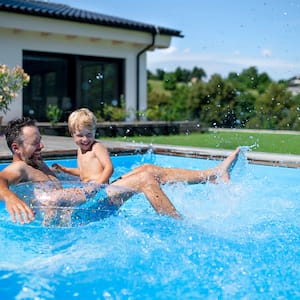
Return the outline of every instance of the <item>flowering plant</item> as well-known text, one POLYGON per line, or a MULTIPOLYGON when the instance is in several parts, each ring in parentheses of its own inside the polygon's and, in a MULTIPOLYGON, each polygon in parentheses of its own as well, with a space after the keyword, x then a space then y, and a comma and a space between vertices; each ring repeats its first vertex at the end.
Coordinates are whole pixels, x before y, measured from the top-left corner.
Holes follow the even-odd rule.
POLYGON ((0 111, 5 113, 9 110, 9 106, 14 99, 18 96, 18 91, 28 84, 30 78, 28 74, 24 72, 24 71, 19 65, 12 69, 9 69, 6 65, 0 64, 0 111))

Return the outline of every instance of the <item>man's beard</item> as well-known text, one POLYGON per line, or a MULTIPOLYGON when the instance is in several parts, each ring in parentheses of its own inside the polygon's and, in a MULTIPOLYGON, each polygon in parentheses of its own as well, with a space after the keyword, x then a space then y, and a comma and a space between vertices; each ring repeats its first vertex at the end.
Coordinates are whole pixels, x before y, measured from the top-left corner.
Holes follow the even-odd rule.
POLYGON ((28 165, 33 167, 34 168, 39 169, 39 168, 41 161, 42 161, 40 157, 39 158, 33 157, 25 159, 25 161, 28 165))

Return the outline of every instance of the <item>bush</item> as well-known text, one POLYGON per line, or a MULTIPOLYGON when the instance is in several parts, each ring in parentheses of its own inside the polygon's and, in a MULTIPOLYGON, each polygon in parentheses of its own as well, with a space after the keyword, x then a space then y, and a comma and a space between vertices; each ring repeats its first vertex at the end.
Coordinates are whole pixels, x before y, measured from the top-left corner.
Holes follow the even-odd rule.
POLYGON ((128 116, 128 113, 126 112, 125 105, 125 100, 123 99, 121 99, 120 104, 120 106, 116 106, 105 104, 104 103, 103 111, 96 111, 96 117, 99 122, 108 121, 125 121, 128 116))
POLYGON ((63 111, 56 105, 49 104, 47 108, 46 113, 47 117, 51 124, 53 126, 58 123, 60 119, 62 116, 63 111))

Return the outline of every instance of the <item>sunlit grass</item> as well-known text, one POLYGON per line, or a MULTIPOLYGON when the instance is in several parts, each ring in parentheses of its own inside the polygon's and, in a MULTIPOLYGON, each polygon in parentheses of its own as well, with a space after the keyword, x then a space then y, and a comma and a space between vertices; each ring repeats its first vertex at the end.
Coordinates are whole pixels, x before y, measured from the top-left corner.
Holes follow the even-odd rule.
POLYGON ((113 138, 113 140, 132 142, 142 142, 148 144, 160 144, 184 146, 189 146, 210 148, 233 149, 240 145, 255 146, 252 151, 266 152, 273 153, 294 154, 300 155, 300 135, 286 134, 238 132, 233 131, 231 132, 225 132, 215 131, 217 132, 198 133, 194 133, 187 135, 152 136, 126 137, 113 138))

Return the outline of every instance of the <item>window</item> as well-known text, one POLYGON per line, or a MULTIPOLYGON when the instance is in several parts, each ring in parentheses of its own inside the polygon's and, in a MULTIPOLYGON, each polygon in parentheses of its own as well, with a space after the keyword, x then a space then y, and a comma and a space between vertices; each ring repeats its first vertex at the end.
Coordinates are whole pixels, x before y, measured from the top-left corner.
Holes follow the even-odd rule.
POLYGON ((120 106, 120 97, 124 94, 123 85, 124 79, 123 64, 123 60, 119 59, 110 59, 104 58, 69 55, 24 51, 23 56, 23 69, 30 75, 31 79, 29 85, 23 90, 23 115, 32 117, 38 121, 43 122, 47 121, 46 109, 49 104, 56 105, 63 110, 63 116, 61 121, 66 121, 70 112, 77 108, 84 107, 91 109, 94 113, 98 112, 102 112, 104 103, 115 106, 120 106))

